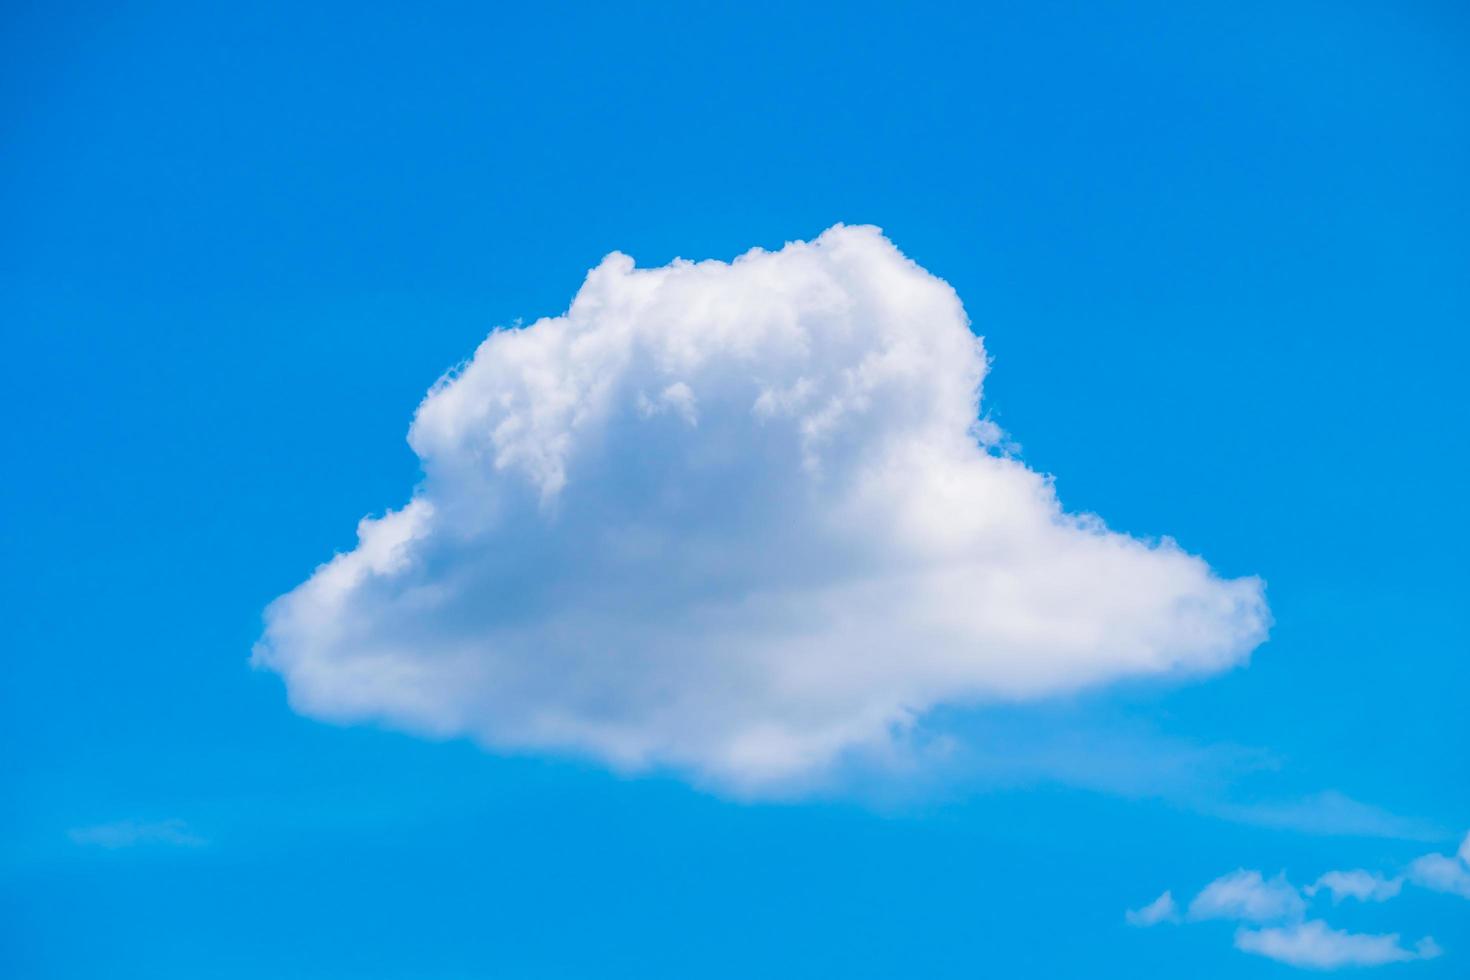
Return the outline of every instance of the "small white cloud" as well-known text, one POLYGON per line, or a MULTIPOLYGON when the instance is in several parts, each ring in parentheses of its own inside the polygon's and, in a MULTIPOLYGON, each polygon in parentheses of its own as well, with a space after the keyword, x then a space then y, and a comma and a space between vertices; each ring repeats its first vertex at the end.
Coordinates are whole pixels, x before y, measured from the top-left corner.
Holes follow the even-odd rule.
POLYGON ((1190 904, 1189 915, 1192 920, 1229 919, 1256 922, 1268 922, 1299 919, 1305 912, 1306 904, 1297 888, 1286 879, 1284 873, 1266 880, 1259 870, 1238 869, 1215 880, 1205 887, 1190 904))
MULTIPOLYGON (((1402 944, 1398 933, 1371 934, 1337 931, 1321 920, 1307 919, 1305 898, 1327 890, 1335 905, 1348 898, 1364 902, 1383 902, 1399 894, 1405 880, 1439 891, 1470 897, 1470 836, 1466 837, 1455 855, 1430 854, 1413 861, 1405 875, 1391 877, 1361 869, 1329 871, 1300 891, 1281 874, 1268 880, 1257 870, 1238 869, 1209 883, 1190 904, 1187 918, 1192 921, 1223 919, 1254 923, 1258 928, 1240 927, 1234 939, 1238 949, 1296 966, 1323 970, 1435 958, 1443 952, 1431 936, 1422 938, 1410 949, 1402 944)), ((1149 926, 1174 914, 1172 895, 1167 891, 1151 905, 1126 913, 1129 923, 1149 926)))
POLYGON ((1131 677, 1207 675, 1241 663, 1265 637, 1269 616, 1258 578, 1224 579, 1170 540, 1146 541, 1107 530, 1099 518, 1063 511, 1050 480, 1001 451, 999 430, 978 421, 987 357, 952 288, 903 256, 876 228, 836 226, 814 241, 738 258, 643 269, 616 252, 592 271, 565 315, 490 334, 466 364, 427 393, 408 435, 425 477, 404 508, 360 522, 357 545, 271 605, 253 663, 281 673, 297 711, 337 722, 376 720, 423 734, 471 736, 489 749, 584 754, 626 771, 666 766, 741 792, 798 789, 852 754, 890 755, 924 714, 939 706, 1034 700, 1131 677))
POLYGON ((1142 908, 1126 911, 1126 921, 1132 926, 1147 927, 1167 922, 1178 922, 1179 913, 1171 892, 1166 890, 1155 900, 1142 908))
POLYGON ((1429 854, 1416 859, 1410 866, 1407 873, 1408 879, 1415 884, 1428 889, 1470 898, 1470 835, 1466 835, 1455 855, 1429 854))
POLYGON ((207 842, 192 832, 184 821, 176 819, 154 822, 126 821, 73 829, 68 832, 70 839, 78 845, 115 849, 146 845, 163 845, 185 847, 199 847, 207 842))
POLYGON ((1364 902, 1381 902, 1397 896, 1401 891, 1403 879, 1399 877, 1388 878, 1365 870, 1330 871, 1324 874, 1314 883, 1304 889, 1307 895, 1314 896, 1321 890, 1328 890, 1334 905, 1349 897, 1364 902))
POLYGON ((1310 920, 1283 926, 1255 930, 1241 929, 1235 934, 1235 948, 1294 966, 1322 970, 1374 966, 1419 959, 1429 959, 1440 955, 1440 949, 1431 937, 1422 938, 1412 949, 1401 946, 1399 934, 1365 934, 1334 930, 1320 920, 1310 920))

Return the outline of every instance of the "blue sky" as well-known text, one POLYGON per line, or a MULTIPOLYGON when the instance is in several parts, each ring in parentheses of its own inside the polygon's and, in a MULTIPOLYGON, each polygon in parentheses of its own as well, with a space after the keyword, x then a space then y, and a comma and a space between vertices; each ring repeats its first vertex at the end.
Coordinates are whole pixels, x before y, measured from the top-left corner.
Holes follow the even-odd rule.
POLYGON ((1235 948, 1237 932, 1294 926, 1239 916, 1141 928, 1124 919, 1169 888, 1180 906, 1236 868, 1306 886, 1331 869, 1409 878, 1385 903, 1313 899, 1308 917, 1352 933, 1434 938, 1443 955, 1380 969, 1428 978, 1461 975, 1470 959, 1470 904, 1411 869, 1427 854, 1452 855, 1470 826, 1466 581, 1465 326, 1470 320, 1470 22, 1456 4, 866 6, 404 8, 262 3, 224 15, 188 5, 8 8, 0 69, 0 277, 5 335, 4 593, 8 602, 0 822, 0 973, 26 977, 1137 976, 1288 977, 1291 965, 1235 948), (745 792, 669 742, 645 769, 614 765, 595 748, 483 747, 452 726, 437 738, 390 719, 324 720, 293 711, 282 675, 250 666, 267 606, 356 542, 357 520, 405 505, 422 472, 404 437, 427 390, 497 327, 562 314, 604 255, 618 249, 646 268, 811 240, 836 223, 878 225, 895 247, 958 294, 991 362, 981 406, 1032 472, 1053 475, 1061 504, 1144 540, 1169 535, 1226 581, 1260 575, 1275 625, 1247 661, 1192 677, 1138 675, 1013 703, 942 697, 921 716, 937 750, 786 793, 745 792))

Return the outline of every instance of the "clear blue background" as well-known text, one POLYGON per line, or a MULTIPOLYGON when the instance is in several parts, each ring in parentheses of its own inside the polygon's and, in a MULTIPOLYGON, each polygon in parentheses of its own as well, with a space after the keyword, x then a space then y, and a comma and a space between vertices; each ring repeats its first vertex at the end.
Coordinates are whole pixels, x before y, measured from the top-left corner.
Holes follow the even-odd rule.
MULTIPOLYGON (((1465 335, 1470 313, 1470 17, 1462 3, 1165 3, 1125 5, 375 5, 7 4, 0 28, 0 242, 4 675, 0 696, 0 973, 17 977, 1272 977, 1293 971, 1231 950, 1228 925, 1132 931, 1121 914, 1171 886, 1180 897, 1239 864, 1309 879, 1328 867, 1392 868, 1470 828, 1465 335), (262 607, 352 540, 356 519, 406 500, 417 471, 402 437, 419 397, 493 326, 563 310, 587 268, 615 247, 650 265, 809 238, 835 221, 878 223, 912 258, 955 285, 995 360, 985 402, 1034 467, 1056 474, 1063 501, 1135 534, 1171 534, 1226 573, 1264 576, 1278 626, 1250 667, 1185 689, 1129 691, 1069 710, 1118 719, 1174 746, 1239 746, 1271 755, 1270 772, 1227 782, 1210 800, 1175 792, 1167 776, 1122 790, 1059 778, 971 779, 875 799, 734 804, 659 778, 625 780, 573 762, 488 757, 468 745, 315 724, 288 711, 279 681, 246 666, 262 607), (1337 791, 1425 826, 1424 841, 1266 826, 1221 811, 1337 791), (81 848, 67 831, 116 821, 185 819, 204 847, 81 848)), ((1446 957, 1387 972, 1451 978, 1470 970, 1470 905, 1417 892, 1375 910, 1343 908, 1334 924, 1438 937, 1446 957)), ((1129 764, 1153 772, 1147 744, 1129 764)))

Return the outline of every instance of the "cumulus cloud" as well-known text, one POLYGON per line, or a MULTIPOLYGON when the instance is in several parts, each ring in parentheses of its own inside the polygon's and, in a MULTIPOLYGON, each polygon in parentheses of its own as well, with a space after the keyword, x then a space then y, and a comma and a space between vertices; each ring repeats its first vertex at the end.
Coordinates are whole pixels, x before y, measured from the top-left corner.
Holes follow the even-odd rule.
POLYGON ((1362 967, 1437 957, 1441 951, 1432 937, 1424 937, 1411 949, 1401 946, 1399 934, 1368 934, 1347 932, 1333 929, 1320 920, 1309 920, 1286 926, 1253 930, 1243 929, 1237 932, 1234 941, 1237 949, 1299 967, 1328 970, 1350 967, 1362 967))
POLYGON ((184 821, 176 819, 155 822, 137 821, 125 821, 71 829, 67 834, 73 842, 80 845, 114 849, 154 844, 187 847, 203 846, 205 840, 192 832, 184 821))
POLYGON ((1211 882, 1194 898, 1189 907, 1190 919, 1227 919, 1266 922, 1301 918, 1307 905, 1297 888, 1288 881, 1283 873, 1266 880, 1259 870, 1238 869, 1211 882))
POLYGON ((1467 834, 1455 855, 1429 854, 1416 859, 1410 866, 1407 873, 1410 880, 1417 885, 1433 890, 1470 898, 1470 834, 1467 834))
POLYGON ((1127 910, 1125 919, 1130 925, 1147 927, 1166 922, 1176 922, 1179 918, 1179 913, 1171 892, 1166 890, 1154 901, 1136 910, 1127 910))
POLYGON ((1340 871, 1330 871, 1324 874, 1314 883, 1303 890, 1311 897, 1323 890, 1329 891, 1334 905, 1349 897, 1363 902, 1381 902, 1397 896, 1401 891, 1403 879, 1398 877, 1390 878, 1361 869, 1340 871))
POLYGON ((988 360, 952 288, 907 259, 875 228, 835 226, 813 241, 736 258, 643 269, 616 252, 591 271, 566 314, 490 334, 466 363, 436 384, 419 407, 408 436, 425 474, 406 506, 360 522, 357 543, 270 606, 253 662, 282 674, 297 710, 330 721, 374 720, 422 734, 470 736, 491 749, 585 754, 624 771, 666 767, 744 791, 803 783, 850 756, 891 752, 932 707, 1035 699, 1131 677, 1208 674, 1238 664, 1264 639, 1269 619, 1259 579, 1224 579, 1170 540, 1144 541, 1108 530, 1097 517, 1064 512, 1049 480, 1008 455, 978 406, 988 360))

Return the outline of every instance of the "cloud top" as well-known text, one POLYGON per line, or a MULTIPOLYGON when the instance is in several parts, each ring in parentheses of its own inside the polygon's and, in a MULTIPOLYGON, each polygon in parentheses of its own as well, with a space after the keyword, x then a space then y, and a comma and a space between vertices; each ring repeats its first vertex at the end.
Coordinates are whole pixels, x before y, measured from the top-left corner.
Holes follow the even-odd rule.
POLYGON ((298 711, 339 722, 370 719, 434 736, 469 735, 492 749, 588 755, 624 771, 666 766, 722 786, 753 791, 808 781, 852 754, 890 752, 932 707, 1044 697, 1133 676, 1207 674, 1241 662, 1264 638, 1269 616, 1258 579, 1225 580, 1169 540, 1147 542, 1109 531, 1097 517, 1064 512, 1049 480, 998 449, 999 433, 979 415, 987 358, 952 288, 907 259, 876 228, 835 226, 813 241, 736 258, 643 269, 616 252, 591 271, 566 314, 495 333, 427 394, 409 432, 425 476, 405 507, 360 522, 357 543, 269 607, 254 662, 282 674, 298 711))

